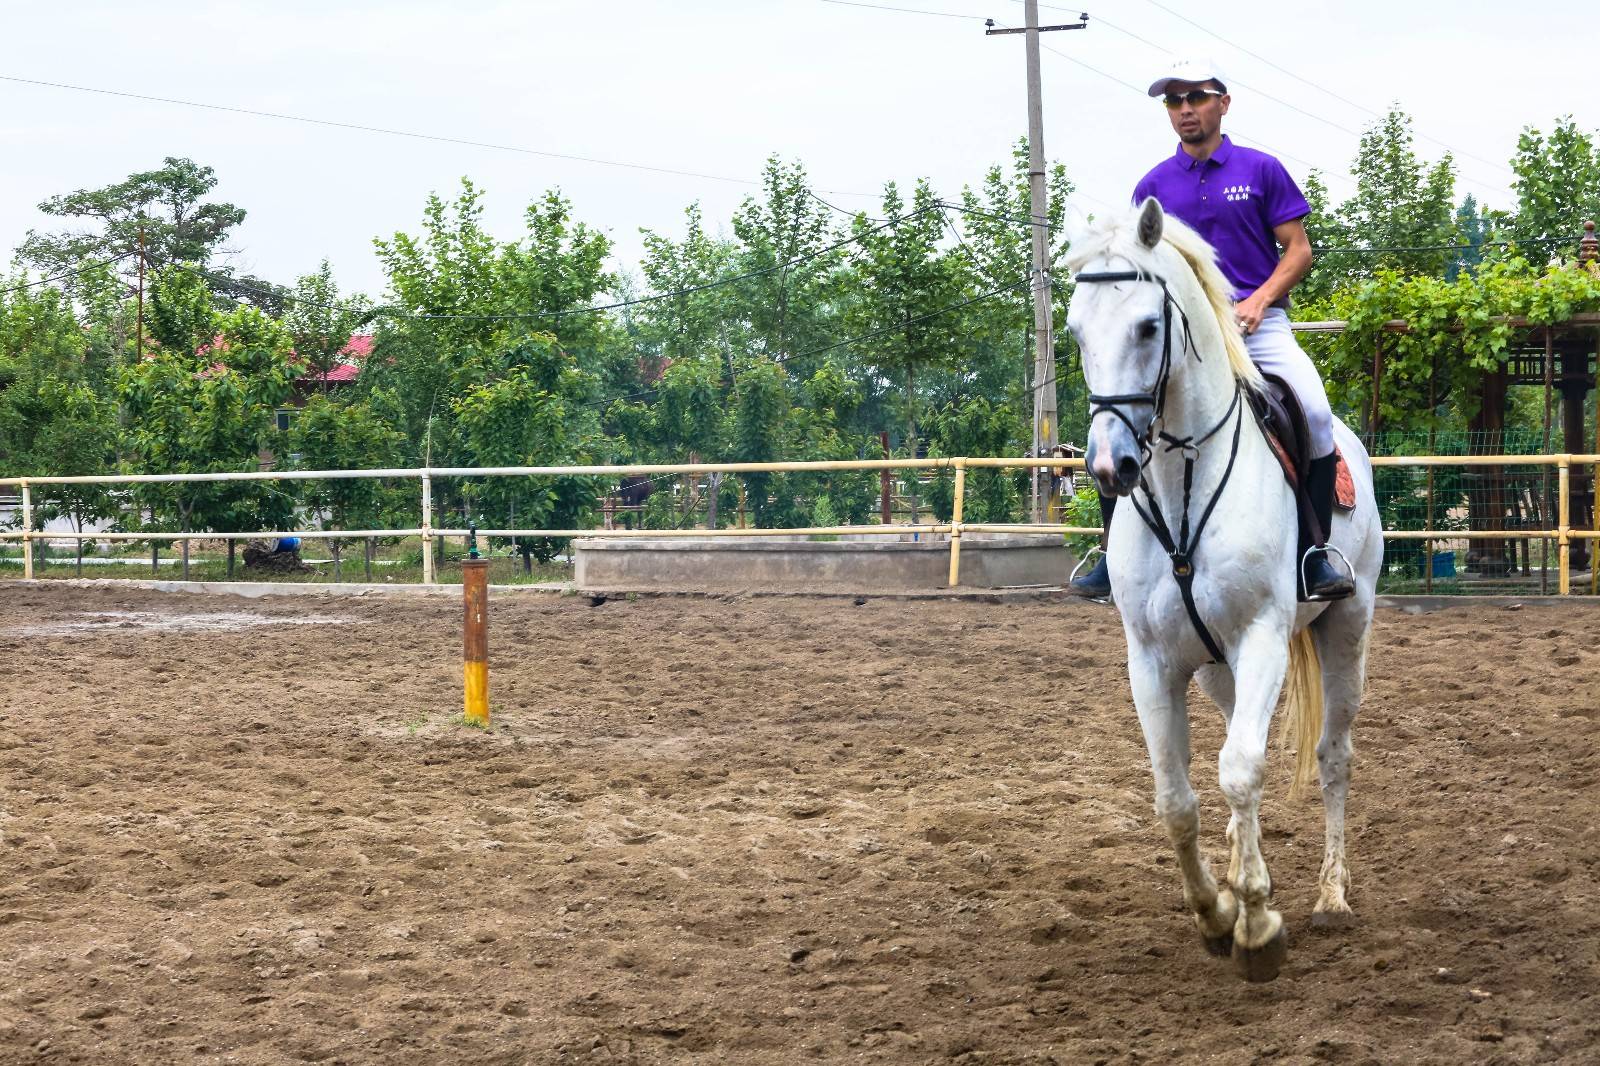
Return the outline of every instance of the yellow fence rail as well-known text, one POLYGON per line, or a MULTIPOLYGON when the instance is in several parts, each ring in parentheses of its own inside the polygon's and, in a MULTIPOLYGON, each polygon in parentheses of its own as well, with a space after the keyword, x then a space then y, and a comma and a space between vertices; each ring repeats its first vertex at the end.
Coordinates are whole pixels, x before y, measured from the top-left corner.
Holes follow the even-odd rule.
MULTIPOLYGON (((148 541, 235 540, 289 537, 332 539, 420 536, 423 543, 423 581, 435 584, 432 550, 437 539, 467 538, 469 530, 433 526, 432 483, 435 478, 602 476, 784 472, 874 471, 950 471, 954 482, 952 514, 949 522, 812 527, 655 530, 601 529, 477 529, 477 535, 495 537, 699 538, 816 535, 947 535, 949 539, 949 585, 959 586, 963 535, 973 533, 1097 535, 1100 528, 1051 523, 967 523, 964 519, 966 478, 974 469, 1031 469, 1084 470, 1084 459, 941 457, 937 458, 793 462, 501 467, 483 468, 434 467, 323 471, 272 470, 228 473, 56 476, 0 478, 0 486, 20 489, 20 529, 0 531, 0 541, 22 541, 24 578, 34 578, 34 542, 43 540, 148 541), (363 530, 317 529, 249 532, 167 531, 106 532, 46 531, 35 527, 33 488, 46 485, 338 480, 370 478, 418 480, 421 522, 414 528, 363 530)), ((1554 540, 1558 546, 1560 595, 1571 593, 1570 548, 1573 540, 1594 540, 1600 550, 1600 506, 1594 530, 1571 527, 1571 468, 1592 466, 1600 483, 1600 454, 1546 455, 1386 456, 1371 459, 1375 467, 1485 467, 1536 466, 1555 467, 1558 478, 1558 521, 1555 529, 1402 530, 1384 531, 1390 540, 1554 540)), ((1600 567, 1592 567, 1591 592, 1600 567)))

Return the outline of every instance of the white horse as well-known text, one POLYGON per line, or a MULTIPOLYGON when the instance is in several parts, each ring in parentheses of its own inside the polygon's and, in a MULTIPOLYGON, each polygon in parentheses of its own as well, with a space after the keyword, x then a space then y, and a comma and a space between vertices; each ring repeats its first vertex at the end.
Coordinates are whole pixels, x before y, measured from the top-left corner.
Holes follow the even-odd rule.
POLYGON ((1273 885, 1261 852, 1259 816, 1271 720, 1288 673, 1290 715, 1299 752, 1294 791, 1319 772, 1326 819, 1325 852, 1313 925, 1342 925, 1352 919, 1343 836, 1352 749, 1350 733, 1363 686, 1366 650, 1382 556, 1382 536, 1367 454, 1353 434, 1336 419, 1335 436, 1357 486, 1356 509, 1336 516, 1329 540, 1355 570, 1355 596, 1330 603, 1297 603, 1293 558, 1297 549, 1296 499, 1247 408, 1248 392, 1264 386, 1234 322, 1229 289, 1204 241, 1151 200, 1123 215, 1091 224, 1071 222, 1069 267, 1078 275, 1067 322, 1079 345, 1093 410, 1087 460, 1102 492, 1132 498, 1116 510, 1108 541, 1108 567, 1128 642, 1130 684, 1155 776, 1155 808, 1176 850, 1186 900, 1209 951, 1232 955, 1241 974, 1254 982, 1274 979, 1285 957, 1287 940, 1281 915, 1269 907, 1273 885), (1226 883, 1219 888, 1198 848, 1198 802, 1189 780, 1190 740, 1185 694, 1192 676, 1223 711, 1228 731, 1219 756, 1219 784, 1233 813, 1226 831, 1232 853, 1226 883))

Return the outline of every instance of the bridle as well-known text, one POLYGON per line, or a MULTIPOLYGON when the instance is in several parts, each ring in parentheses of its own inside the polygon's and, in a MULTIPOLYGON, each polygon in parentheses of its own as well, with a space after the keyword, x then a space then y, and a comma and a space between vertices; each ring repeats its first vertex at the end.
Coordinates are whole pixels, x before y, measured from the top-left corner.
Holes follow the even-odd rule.
POLYGON ((1173 298, 1164 278, 1136 270, 1080 273, 1073 280, 1079 284, 1154 281, 1162 288, 1162 350, 1160 368, 1155 382, 1150 392, 1113 395, 1090 394, 1091 420, 1103 413, 1110 413, 1123 422, 1143 448, 1141 468, 1148 462, 1151 431, 1163 415, 1172 362, 1172 313, 1175 306, 1183 327, 1183 351, 1194 353, 1198 362, 1199 356, 1194 347, 1187 313, 1173 298), (1141 435, 1125 412, 1119 408, 1124 404, 1150 405, 1154 410, 1149 429, 1141 435))
POLYGON ((1133 494, 1129 498, 1138 514, 1169 556, 1189 619, 1214 662, 1223 663, 1225 656, 1199 614, 1192 591, 1194 575, 1193 553, 1230 477, 1238 452, 1243 422, 1240 384, 1235 380, 1234 395, 1223 417, 1201 436, 1177 437, 1156 425, 1162 421, 1172 365, 1173 311, 1175 307, 1182 325, 1183 353, 1202 359, 1194 344, 1187 313, 1174 299, 1164 278, 1135 270, 1081 273, 1073 279, 1078 284, 1111 283, 1127 281, 1154 282, 1162 287, 1162 352, 1159 372, 1150 392, 1113 395, 1090 394, 1091 420, 1107 412, 1123 422, 1141 447, 1139 486, 1148 502, 1148 512, 1133 494), (1152 446, 1159 440, 1167 452, 1180 451, 1184 454, 1183 506, 1177 537, 1173 533, 1146 479, 1145 471, 1153 455, 1152 446), (1190 508, 1193 473, 1201 446, 1218 433, 1237 414, 1227 464, 1211 498, 1191 531, 1190 508), (1153 418, 1142 436, 1121 405, 1146 404, 1153 408, 1153 418))

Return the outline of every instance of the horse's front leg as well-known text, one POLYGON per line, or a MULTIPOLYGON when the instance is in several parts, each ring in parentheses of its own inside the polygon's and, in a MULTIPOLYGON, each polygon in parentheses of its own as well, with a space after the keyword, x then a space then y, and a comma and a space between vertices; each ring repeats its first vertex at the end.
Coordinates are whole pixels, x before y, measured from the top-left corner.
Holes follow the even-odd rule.
POLYGON ((1208 950, 1217 955, 1229 955, 1238 911, 1232 893, 1225 886, 1220 890, 1199 850, 1199 806, 1189 778, 1190 740, 1186 704, 1187 677, 1150 656, 1130 656, 1130 676, 1137 711, 1150 756, 1155 785, 1155 809, 1172 842, 1184 881, 1184 897, 1208 950))
POLYGON ((1219 759, 1219 785, 1232 810, 1230 881, 1240 909, 1233 933, 1233 956, 1241 974, 1251 981, 1269 981, 1276 977, 1285 956, 1287 939, 1281 916, 1268 907, 1273 884, 1260 849, 1259 811, 1263 788, 1270 722, 1287 670, 1288 647, 1283 635, 1289 627, 1283 619, 1254 624, 1238 645, 1233 665, 1236 693, 1234 711, 1219 759))

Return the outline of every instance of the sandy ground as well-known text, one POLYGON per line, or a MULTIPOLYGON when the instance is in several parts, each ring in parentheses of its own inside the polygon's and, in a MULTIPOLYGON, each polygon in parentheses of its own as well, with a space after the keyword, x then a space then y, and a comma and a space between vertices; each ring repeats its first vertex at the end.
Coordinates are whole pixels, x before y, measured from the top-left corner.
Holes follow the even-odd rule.
MULTIPOLYGON (((1600 1061, 1597 727, 1600 687, 1592 611, 1466 607, 1425 616, 1380 613, 1352 799, 1355 930, 1318 934, 1308 924, 1321 848, 1320 806, 1283 800, 1289 760, 1277 756, 1264 819, 1268 860, 1293 942, 1280 980, 1252 987, 1204 952, 1183 909, 1127 690, 1120 630, 1110 609, 1081 604, 676 598, 629 601, 526 595, 493 603, 494 728, 472 731, 459 722, 459 605, 447 598, 202 598, 170 593, 7 587, 0 610, 0 1063, 167 1063, 955 1062, 960 1063, 1527 1063, 1600 1061)), ((1214 784, 1220 717, 1196 695, 1196 770, 1207 850, 1221 856, 1225 810, 1214 784)))

